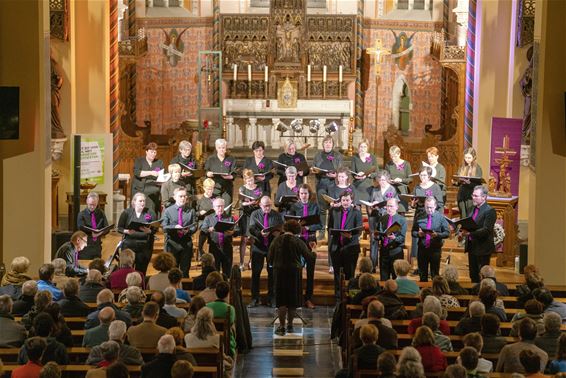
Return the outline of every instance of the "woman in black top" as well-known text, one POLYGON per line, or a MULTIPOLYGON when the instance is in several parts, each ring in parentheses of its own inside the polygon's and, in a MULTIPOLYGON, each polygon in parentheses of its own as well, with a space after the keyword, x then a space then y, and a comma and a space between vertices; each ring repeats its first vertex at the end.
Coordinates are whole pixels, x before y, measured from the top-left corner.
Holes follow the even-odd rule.
POLYGON ((192 147, 191 143, 183 139, 179 144, 179 153, 171 160, 170 164, 183 164, 181 176, 181 180, 185 185, 190 196, 194 196, 196 189, 196 179, 193 174, 191 170, 197 169, 197 164, 196 160, 192 154, 192 147), (186 169, 184 166, 185 166, 191 169, 186 169))
POLYGON ((247 243, 247 233, 250 215, 255 210, 259 209, 259 201, 263 196, 268 194, 264 192, 262 188, 256 183, 253 171, 249 169, 243 169, 243 178, 244 184, 239 188, 239 192, 241 204, 238 222, 239 228, 242 232, 241 236, 239 249, 240 255, 240 269, 245 270, 244 262, 247 243))
MULTIPOLYGON (((398 194, 405 194, 409 193, 409 185, 412 181, 411 174, 412 174, 410 162, 401 159, 401 149, 395 145, 390 147, 389 152, 391 159, 387 164, 386 162, 384 169, 388 171, 390 175, 392 185, 396 188, 398 194)), ((408 209, 408 205, 406 201, 400 201, 398 212, 404 214, 408 209)))
POLYGON ((377 160, 375 156, 368 152, 369 142, 367 139, 363 139, 358 146, 358 153, 352 157, 351 171, 353 172, 353 185, 355 192, 355 196, 357 200, 361 200, 368 201, 370 197, 370 193, 372 186, 372 179, 376 176, 376 172, 378 168, 377 160), (356 173, 364 173, 366 174, 356 175, 356 173))
POLYGON ((204 169, 208 178, 214 179, 215 185, 213 193, 216 196, 220 196, 224 199, 227 206, 232 203, 233 193, 233 182, 235 178, 234 176, 236 169, 236 163, 234 158, 227 155, 227 141, 223 139, 217 139, 215 143, 216 154, 210 155, 206 162, 204 169))
POLYGON ((278 208, 280 213, 283 215, 287 214, 289 210, 293 204, 293 202, 282 203, 282 197, 289 197, 293 196, 298 198, 299 185, 296 180, 297 174, 297 170, 294 166, 290 166, 286 168, 285 172, 287 180, 279 184, 275 198, 274 204, 278 208))
POLYGON ((145 153, 145 157, 136 158, 134 162, 134 173, 132 183, 132 196, 136 193, 143 193, 146 197, 146 206, 153 211, 158 212, 160 209, 160 188, 156 181, 156 179, 163 168, 163 161, 156 159, 157 153, 157 143, 151 142, 146 146, 145 153))
POLYGON ((255 141, 252 145, 253 155, 255 156, 246 158, 244 165, 244 169, 250 169, 255 176, 255 180, 263 192, 270 196, 271 190, 270 181, 273 176, 272 170, 273 166, 272 161, 264 156, 265 148, 264 142, 260 141, 255 141))
POLYGON ((306 159, 304 155, 296 151, 296 143, 292 140, 286 141, 284 146, 285 152, 279 155, 278 160, 276 161, 284 165, 277 165, 277 173, 279 177, 278 181, 278 185, 279 185, 286 180, 285 169, 289 166, 294 166, 295 168, 302 163, 304 170, 297 170, 297 182, 300 186, 304 181, 304 177, 311 173, 306 164, 306 159))
MULTIPOLYGON (((213 192, 215 185, 214 180, 208 178, 203 181, 203 188, 204 192, 201 197, 197 200, 196 205, 196 213, 200 223, 202 223, 208 211, 212 211, 213 207, 212 200, 214 199, 213 192)), ((199 231, 198 244, 198 248, 199 258, 205 252, 203 248, 205 243, 208 239, 208 234, 199 231)))
MULTIPOLYGON (((463 218, 471 216, 471 210, 474 206, 471 198, 474 188, 477 184, 472 182, 469 180, 464 180, 460 182, 456 182, 455 185, 459 185, 459 189, 457 195, 457 202, 460 213, 460 217, 463 218)), ((477 163, 477 155, 475 149, 469 147, 464 152, 464 161, 458 170, 458 176, 475 177, 482 178, 482 169, 477 163)))

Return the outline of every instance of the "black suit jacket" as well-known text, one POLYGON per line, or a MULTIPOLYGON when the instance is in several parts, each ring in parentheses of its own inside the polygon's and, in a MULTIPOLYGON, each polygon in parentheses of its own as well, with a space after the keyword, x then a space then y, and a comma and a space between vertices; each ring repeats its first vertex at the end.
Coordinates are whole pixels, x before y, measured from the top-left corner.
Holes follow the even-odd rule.
MULTIPOLYGON (((108 222, 104 212, 100 208, 96 208, 94 211, 95 222, 96 224, 93 228, 92 222, 92 218, 90 210, 86 208, 78 214, 77 219, 77 228, 81 229, 82 226, 86 226, 90 228, 101 229, 108 226, 108 222)), ((101 250, 102 239, 103 238, 99 237, 94 241, 90 232, 86 232, 88 237, 87 241, 87 248, 92 248, 100 253, 101 250)))
POLYGON ((147 162, 146 157, 140 157, 135 159, 134 164, 134 173, 132 181, 132 191, 131 195, 133 196, 135 193, 140 192, 147 194, 152 194, 160 192, 160 187, 155 184, 156 178, 155 176, 151 176, 141 177, 141 171, 158 171, 163 169, 163 163, 160 159, 155 159, 151 164, 151 165, 147 162))
MULTIPOLYGON (((383 244, 383 237, 379 237, 382 241, 380 246, 380 250, 383 253, 388 253, 389 256, 393 256, 399 253, 402 253, 405 240, 405 236, 407 228, 406 221, 405 217, 396 213, 393 217, 392 224, 396 222, 400 224, 401 228, 400 232, 393 234, 395 235, 395 239, 389 241, 386 247, 383 244)), ((377 230, 380 232, 384 232, 387 230, 387 226, 389 218, 389 214, 384 214, 379 220, 377 226, 377 230)))
MULTIPOLYGON (((346 230, 361 227, 362 225, 362 214, 357 208, 353 207, 349 208, 346 218, 345 226, 341 228, 342 224, 343 209, 341 206, 336 208, 332 208, 329 212, 328 229, 344 229, 346 230)), ((348 249, 358 245, 359 248, 359 236, 361 230, 351 235, 353 237, 349 239, 343 236, 341 244, 340 238, 340 234, 329 233, 329 249, 330 253, 335 253, 342 249, 348 249)))
POLYGON ((186 205, 183 207, 182 214, 182 222, 181 226, 186 227, 191 226, 186 233, 180 236, 174 227, 179 224, 178 213, 179 206, 174 204, 166 208, 163 214, 163 218, 162 225, 167 237, 166 240, 166 244, 169 250, 183 250, 183 244, 188 243, 192 245, 192 235, 197 231, 197 220, 195 210, 186 205))
MULTIPOLYGON (((262 209, 258 209, 251 214, 249 224, 248 233, 254 238, 254 242, 252 246, 252 252, 261 253, 267 255, 269 246, 277 235, 273 232, 269 234, 267 246, 264 243, 264 239, 260 232, 263 230, 264 213, 262 209)), ((269 227, 280 225, 284 223, 283 217, 279 213, 272 209, 269 213, 268 218, 268 223, 269 227)))
MULTIPOLYGON (((470 233, 470 234, 466 241, 465 251, 478 256, 489 255, 495 251, 494 236, 494 225, 496 221, 496 211, 486 202, 479 207, 479 212, 474 222, 480 227, 478 229, 470 233)), ((476 210, 472 207, 471 214, 476 210)))
POLYGON ((173 354, 160 353, 154 357, 154 359, 149 362, 144 364, 141 368, 141 377, 146 378, 171 378, 171 368, 178 358, 173 354))

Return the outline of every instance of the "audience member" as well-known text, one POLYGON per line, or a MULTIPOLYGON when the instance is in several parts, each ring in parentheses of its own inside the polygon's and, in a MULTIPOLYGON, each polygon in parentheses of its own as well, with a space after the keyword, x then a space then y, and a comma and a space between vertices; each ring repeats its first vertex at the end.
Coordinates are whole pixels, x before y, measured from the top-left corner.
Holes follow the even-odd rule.
POLYGON ((541 302, 544 308, 544 313, 550 312, 554 312, 561 316, 562 322, 564 325, 566 322, 566 303, 562 303, 554 300, 553 296, 550 290, 544 288, 540 288, 533 291, 533 297, 540 302, 541 302))
POLYGON ((479 377, 477 369, 479 360, 479 356, 478 352, 475 348, 471 347, 464 347, 459 351, 458 361, 466 370, 467 375, 469 378, 474 377, 479 377))
POLYGON ((14 302, 12 312, 13 316, 22 316, 28 313, 32 308, 34 304, 34 298, 37 292, 37 282, 33 280, 30 280, 23 283, 22 288, 22 293, 20 297, 14 302))
POLYGON ((64 290, 64 286, 66 282, 71 278, 66 275, 66 270, 67 264, 65 260, 61 258, 57 258, 51 261, 54 268, 54 274, 52 280, 53 284, 60 290, 64 290))
POLYGON ((104 289, 98 293, 97 298, 96 296, 97 310, 90 313, 87 317, 85 324, 85 329, 95 328, 99 323, 98 313, 104 308, 110 307, 114 310, 116 319, 121 320, 125 322, 128 327, 131 323, 131 318, 128 312, 119 309, 114 303, 114 295, 110 289, 104 289))
POLYGON ((407 319, 408 315, 403 304, 402 300, 398 297, 397 292, 398 287, 396 281, 392 279, 388 279, 384 284, 383 291, 381 291, 377 297, 380 302, 384 305, 385 311, 385 317, 390 320, 399 319, 407 319))
POLYGON ((171 370, 171 377, 174 378, 193 378, 194 372, 193 366, 190 362, 181 360, 177 360, 173 365, 172 369, 171 370))
MULTIPOLYGON (((236 318, 235 310, 233 306, 229 304, 226 300, 230 292, 230 285, 226 282, 222 281, 217 284, 215 293, 217 298, 216 300, 205 305, 212 310, 214 318, 225 319, 229 312, 230 326, 234 330, 234 325, 236 318)), ((230 348, 229 352, 230 356, 235 356, 236 348, 236 343, 235 332, 230 332, 230 348)))
POLYGON ((109 307, 105 307, 99 312, 98 317, 99 321, 99 325, 90 329, 87 329, 83 338, 82 346, 85 347, 91 348, 104 342, 109 340, 109 336, 108 333, 110 325, 115 319, 115 313, 113 308, 109 307))
POLYGON ((177 326, 179 322, 176 318, 170 315, 164 310, 165 300, 164 294, 160 290, 152 293, 151 297, 151 301, 152 301, 158 304, 160 310, 156 322, 156 324, 163 327, 167 329, 177 326))
POLYGON ((424 365, 423 367, 421 355, 418 350, 412 347, 405 347, 402 351, 399 358, 397 365, 397 377, 402 378, 424 378, 425 376, 424 365))
POLYGON ((164 335, 167 329, 156 324, 157 319, 160 311, 159 306, 156 302, 150 301, 145 304, 143 310, 143 322, 138 325, 130 327, 127 332, 128 340, 131 345, 137 348, 155 348, 160 337, 164 335))
POLYGON ((453 347, 449 337, 442 334, 442 332, 438 329, 440 321, 440 318, 434 312, 428 312, 423 314, 422 321, 423 325, 429 327, 433 333, 434 337, 434 344, 439 347, 441 351, 446 352, 453 351, 453 347))
POLYGON ((465 335, 472 332, 477 332, 481 331, 481 320, 485 313, 485 307, 483 303, 479 301, 474 301, 470 303, 468 310, 469 315, 461 319, 458 323, 455 329, 455 335, 465 335))
POLYGON ((359 273, 354 277, 351 278, 348 282, 348 290, 360 290, 359 283, 359 279, 363 273, 370 273, 374 272, 373 264, 371 259, 369 256, 365 256, 359 259, 357 268, 359 273))
POLYGON ((73 337, 70 329, 66 323, 64 316, 61 314, 60 307, 58 303, 52 302, 46 306, 44 311, 50 315, 54 321, 54 326, 52 332, 52 336, 67 347, 73 347, 73 337))
MULTIPOLYGON (((352 355, 349 362, 347 373, 348 377, 353 377, 354 373, 354 360, 356 360, 358 369, 377 370, 377 359, 381 353, 385 352, 385 349, 376 344, 379 334, 377 328, 370 324, 360 327, 360 338, 363 345, 353 351, 352 355)), ((337 377, 345 376, 346 371, 342 371, 342 375, 339 371, 337 377)))
POLYGON ((159 338, 157 344, 158 354, 149 362, 142 365, 142 376, 149 378, 170 378, 173 365, 176 361, 175 353, 175 341, 172 335, 164 335, 159 338))
POLYGON ((524 269, 524 275, 525 283, 517 286, 515 291, 517 296, 517 308, 523 308, 526 301, 533 298, 532 292, 536 289, 544 287, 544 280, 537 268, 533 265, 528 264, 524 269))
POLYGON ((32 337, 26 340, 23 349, 25 348, 27 357, 27 361, 24 365, 14 369, 11 376, 13 378, 28 378, 39 377, 42 367, 42 357, 47 347, 47 343, 44 338, 36 336, 37 337, 32 337))
POLYGON ((185 334, 180 327, 174 327, 167 330, 166 334, 173 336, 176 345, 175 350, 175 355, 178 360, 185 360, 196 366, 197 363, 194 357, 189 351, 188 349, 184 347, 184 342, 185 334))
POLYGON ((561 334, 559 338, 557 343, 556 354, 553 354, 556 358, 550 362, 548 370, 551 374, 563 373, 566 372, 566 334, 561 334))
POLYGON ((558 344, 558 340, 561 335, 561 325, 562 321, 560 317, 557 313, 549 312, 544 314, 544 332, 538 335, 535 339, 535 345, 547 352, 548 356, 555 356, 556 354, 558 344))
MULTIPOLYGON (((129 365, 141 365, 143 361, 141 354, 135 347, 124 343, 126 339, 127 328, 126 323, 120 320, 114 320, 110 325, 108 331, 108 339, 118 343, 120 349, 118 358, 120 362, 129 365)), ((96 365, 103 360, 103 354, 99 344, 92 348, 85 363, 89 365, 96 365)))
POLYGON ((496 370, 498 372, 511 373, 524 373, 525 371, 519 359, 519 355, 522 350, 529 350, 539 355, 540 359, 540 371, 542 372, 548 360, 548 354, 533 344, 537 333, 537 328, 535 322, 529 318, 523 318, 519 324, 519 335, 520 341, 512 344, 505 345, 501 350, 497 363, 496 370))
POLYGON ((88 272, 84 283, 80 287, 79 294, 79 298, 86 303, 93 303, 97 301, 97 296, 105 287, 102 282, 102 273, 94 268, 88 272))
POLYGON ((498 317, 494 314, 485 314, 481 319, 481 335, 483 338, 484 345, 483 349, 484 353, 488 354, 499 353, 500 351, 507 343, 505 338, 501 336, 500 327, 500 321, 498 317))
MULTIPOLYGON (((445 309, 443 309, 438 298, 432 295, 425 297, 423 305, 423 312, 433 312, 441 319, 439 325, 439 329, 444 335, 449 336, 450 334, 450 327, 447 321, 444 320, 445 316, 445 309)), ((416 331, 416 329, 422 325, 422 317, 411 319, 408 328, 408 333, 413 335, 416 331)))
POLYGON ((446 358, 438 346, 435 345, 435 341, 433 333, 429 327, 425 326, 420 326, 416 331, 412 344, 417 350, 421 356, 424 369, 426 373, 431 373, 440 372, 446 369, 447 363, 446 358))
MULTIPOLYGON (((127 274, 126 277, 126 282, 127 288, 122 290, 118 297, 118 302, 128 304, 127 294, 127 290, 132 287, 138 287, 143 293, 143 281, 142 276, 139 272, 135 271, 127 274)), ((142 305, 146 301, 145 294, 141 300, 142 305)))
POLYGON ((420 290, 419 295, 419 301, 416 306, 415 310, 412 311, 410 317, 411 319, 418 318, 422 317, 423 313, 423 305, 426 298, 427 297, 432 294, 432 289, 429 287, 425 287, 420 290))
MULTIPOLYGON (((39 313, 34 320, 33 327, 36 335, 44 340, 46 344, 46 347, 41 357, 41 363, 44 364, 50 361, 54 361, 61 365, 65 365, 69 363, 69 359, 65 345, 57 341, 52 335, 55 324, 51 316, 46 313, 39 313)), ((28 352, 27 347, 28 345, 26 341, 20 350, 18 357, 18 363, 23 364, 28 362, 28 352)))
POLYGON ((38 272, 39 278, 37 282, 38 291, 43 291, 45 290, 51 292, 53 300, 57 301, 63 298, 63 292, 55 286, 55 285, 52 281, 54 274, 54 266, 49 263, 41 265, 38 272))
POLYGON ((452 364, 447 367, 443 375, 441 376, 444 378, 467 378, 469 377, 464 367, 458 364, 452 364))
POLYGON ((61 378, 62 374, 61 368, 59 366, 56 362, 50 361, 42 367, 41 372, 40 370, 39 378, 61 378))
POLYGON ((175 288, 170 286, 166 288, 163 292, 165 304, 163 308, 168 314, 175 318, 180 318, 184 319, 187 315, 187 311, 184 309, 176 306, 177 300, 177 294, 175 288))
POLYGON ((472 332, 464 336, 463 341, 464 347, 470 347, 475 348, 478 354, 477 372, 481 374, 488 374, 493 372, 493 363, 487 359, 480 357, 483 349, 483 339, 480 333, 476 332, 472 332))
POLYGON ((497 299, 498 293, 496 290, 490 287, 483 287, 479 292, 478 296, 481 302, 484 304, 486 313, 491 313, 497 315, 502 322, 507 322, 507 316, 505 310, 495 305, 497 299))
POLYGON ((433 278, 432 285, 432 289, 433 295, 437 297, 440 301, 442 307, 449 308, 460 307, 460 303, 459 303, 458 299, 451 295, 450 294, 450 289, 447 280, 441 276, 437 276, 433 278))
POLYGON ((541 357, 536 353, 530 350, 522 350, 519 354, 519 358, 520 362, 524 369, 525 377, 534 378, 542 378, 547 377, 541 373, 541 357))
POLYGON ((160 272, 156 274, 149 277, 148 284, 148 289, 162 291, 169 286, 168 272, 177 265, 175 258, 171 253, 167 252, 162 252, 153 258, 152 263, 153 267, 160 272))
POLYGON ((206 280, 209 274, 216 271, 215 264, 215 260, 214 256, 210 253, 204 253, 201 257, 202 271, 201 275, 198 276, 193 279, 193 290, 200 291, 204 290, 206 287, 206 280))
POLYGON ((118 361, 114 363, 107 367, 106 373, 107 373, 106 377, 109 378, 128 378, 130 377, 127 365, 120 361, 118 361))
MULTIPOLYGON (((490 265, 484 265, 480 270, 480 281, 487 278, 492 280, 495 282, 496 288, 497 293, 501 296, 509 296, 509 292, 507 286, 503 283, 497 282, 496 277, 495 268, 490 265)), ((480 285, 478 282, 471 290, 471 294, 478 294, 480 290, 480 285)))
POLYGON ((21 286, 23 285, 23 283, 32 279, 27 273, 30 266, 30 262, 28 258, 24 256, 18 256, 13 259, 10 265, 10 269, 6 272, 2 278, 1 283, 2 287, 10 285, 21 286))
MULTIPOLYGON (((123 311, 127 312, 130 316, 132 320, 132 325, 136 325, 142 322, 143 320, 142 312, 146 297, 145 293, 140 287, 136 286, 127 287, 125 296, 127 304, 123 307, 123 311)), ((135 272, 129 274, 137 274, 135 272)))
POLYGON ((8 347, 20 347, 27 337, 27 332, 24 326, 14 320, 12 313, 13 302, 11 297, 8 295, 0 295, 0 335, 3 335, 0 339, 0 347, 4 348, 8 347))
POLYGON ((141 279, 142 285, 142 290, 144 287, 144 274, 134 269, 135 256, 135 252, 130 249, 124 249, 120 252, 119 259, 119 268, 111 273, 108 279, 108 287, 112 289, 123 290, 130 286, 132 286, 127 283, 126 279, 129 274, 135 272, 139 274, 141 279))
POLYGON ((197 314, 195 324, 191 330, 191 332, 185 335, 185 343, 188 348, 204 348, 211 347, 218 348, 220 344, 220 336, 216 333, 216 329, 213 322, 213 311, 207 307, 202 307, 197 314))
POLYGON ((364 298, 377 295, 381 290, 377 282, 371 273, 363 273, 359 276, 358 283, 360 291, 354 295, 354 296, 351 300, 351 304, 357 305, 361 304, 364 298))
POLYGON ((28 331, 32 328, 35 317, 40 313, 44 311, 47 306, 51 303, 53 299, 52 295, 50 291, 45 290, 43 291, 38 291, 34 298, 34 304, 29 312, 23 315, 22 319, 22 323, 28 331))
POLYGON ((377 362, 377 369, 379 373, 379 378, 395 378, 395 373, 397 361, 395 355, 389 351, 385 351, 379 355, 377 362))
POLYGON ((88 371, 86 377, 89 378, 106 378, 107 375, 106 372, 107 367, 118 361, 119 356, 120 346, 117 342, 113 341, 106 341, 100 344, 100 349, 102 353, 103 360, 96 365, 99 369, 92 369, 88 371))
POLYGON ((224 281, 222 276, 219 272, 215 271, 209 274, 206 279, 206 288, 199 293, 199 294, 205 301, 207 303, 211 302, 217 299, 215 291, 216 289, 216 285, 220 282, 224 281))
POLYGON ((69 317, 86 317, 90 311, 90 308, 80 299, 79 294, 79 282, 75 279, 70 279, 65 282, 63 289, 65 298, 61 299, 58 303, 61 309, 61 315, 69 317))
POLYGON ((468 290, 462 287, 459 283, 459 276, 457 267, 455 265, 447 264, 444 268, 442 275, 448 283, 450 290, 451 295, 468 295, 468 290))
POLYGON ((169 271, 168 275, 168 279, 171 287, 173 287, 176 291, 176 299, 177 297, 176 303, 191 303, 191 298, 189 292, 182 289, 182 280, 183 276, 182 271, 178 268, 174 268, 169 271))
POLYGON ((183 330, 187 333, 191 332, 191 330, 195 323, 197 314, 200 309, 206 306, 204 299, 199 295, 193 297, 191 304, 189 308, 187 316, 183 323, 183 330))
POLYGON ((511 320, 512 324, 512 328, 510 332, 510 336, 514 337, 518 337, 518 327, 520 320, 528 317, 536 322, 537 328, 537 335, 539 336, 544 333, 543 304, 534 299, 531 299, 526 302, 525 307, 525 312, 516 313, 511 320))
POLYGON ((394 261, 393 266, 395 273, 397 277, 396 280, 398 287, 397 294, 405 294, 414 295, 419 293, 419 286, 414 281, 409 279, 408 275, 412 266, 405 260, 403 259, 398 259, 394 261))

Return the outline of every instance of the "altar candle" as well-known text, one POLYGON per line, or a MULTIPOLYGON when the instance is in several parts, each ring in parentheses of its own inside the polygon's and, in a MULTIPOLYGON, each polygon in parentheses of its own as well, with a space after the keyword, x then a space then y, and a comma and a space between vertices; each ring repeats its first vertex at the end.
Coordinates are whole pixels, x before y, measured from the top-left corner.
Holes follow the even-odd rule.
POLYGON ((327 80, 327 67, 325 64, 323 67, 323 82, 326 82, 327 80))
POLYGON ((264 77, 265 82, 268 82, 268 68, 269 67, 265 66, 265 70, 264 77))
POLYGON ((251 65, 248 64, 248 81, 251 81, 252 80, 252 76, 251 65))
POLYGON ((237 81, 237 72, 238 68, 237 64, 233 64, 233 80, 236 81, 237 81))
POLYGON ((339 82, 341 83, 343 80, 343 66, 341 65, 339 65, 339 82))
POLYGON ((311 66, 312 65, 308 64, 307 69, 307 82, 310 82, 311 80, 311 66))

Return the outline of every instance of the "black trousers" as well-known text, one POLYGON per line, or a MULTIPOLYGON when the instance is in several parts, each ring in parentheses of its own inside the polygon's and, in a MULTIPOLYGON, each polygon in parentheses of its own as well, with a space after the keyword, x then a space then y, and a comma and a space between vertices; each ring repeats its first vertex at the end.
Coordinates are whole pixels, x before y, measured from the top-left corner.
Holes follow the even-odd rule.
POLYGON ((209 240, 209 250, 213 255, 215 259, 215 264, 216 270, 223 273, 230 278, 233 261, 232 242, 231 238, 225 242, 222 249, 218 244, 214 243, 209 240))
MULTIPOLYGON (((252 249, 251 255, 252 269, 252 285, 251 289, 252 299, 259 300, 260 296, 260 278, 264 265, 267 260, 267 254, 255 251, 252 249)), ((273 300, 273 268, 267 265, 268 281, 268 296, 270 300, 273 300)))
POLYGON ((93 259, 102 257, 101 256, 102 246, 100 242, 96 242, 98 243, 89 244, 79 253, 80 259, 92 260, 93 259))
POLYGON ((122 245, 121 249, 131 249, 135 254, 135 266, 136 270, 146 274, 148 266, 152 256, 153 250, 154 239, 153 236, 148 239, 131 239, 125 238, 122 245))
POLYGON ((193 255, 193 248, 192 237, 188 236, 180 239, 173 239, 168 237, 165 246, 165 251, 170 252, 175 258, 177 262, 178 267, 183 273, 183 277, 188 278, 190 269, 193 255))
POLYGON ((427 248, 423 246, 419 245, 418 248, 418 257, 417 257, 420 279, 421 282, 428 282, 428 277, 429 267, 430 265, 430 273, 433 278, 439 274, 441 254, 441 250, 427 248))
MULTIPOLYGON (((201 231, 199 232, 198 241, 198 249, 199 257, 203 255, 204 253, 204 245, 208 240, 209 242, 209 235, 206 233, 201 231)), ((210 246, 210 241, 209 244, 210 246)))
POLYGON ((307 276, 306 281, 306 287, 304 299, 305 301, 310 300, 312 300, 314 284, 314 277, 316 261, 316 255, 315 257, 306 259, 306 272, 307 276))
POLYGON ((490 264, 490 260, 491 254, 485 255, 481 255, 479 256, 468 252, 468 256, 469 268, 470 278, 473 283, 480 283, 480 278, 479 273, 482 266, 490 264))
POLYGON ((396 279, 396 275, 393 268, 393 264, 395 260, 402 259, 404 258, 403 251, 402 249, 397 253, 390 255, 390 251, 386 250, 385 251, 382 246, 381 250, 380 248, 379 258, 380 276, 380 280, 385 281, 389 279, 389 278, 396 279))
MULTIPOLYGON (((339 299, 340 277, 340 268, 344 270, 345 279, 348 281, 354 276, 355 269, 360 252, 360 245, 356 244, 348 247, 337 247, 331 254, 332 265, 334 270, 335 297, 339 299)), ((330 249, 333 246, 329 246, 330 249)))

